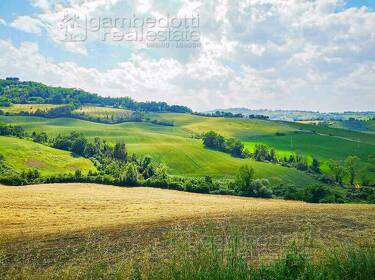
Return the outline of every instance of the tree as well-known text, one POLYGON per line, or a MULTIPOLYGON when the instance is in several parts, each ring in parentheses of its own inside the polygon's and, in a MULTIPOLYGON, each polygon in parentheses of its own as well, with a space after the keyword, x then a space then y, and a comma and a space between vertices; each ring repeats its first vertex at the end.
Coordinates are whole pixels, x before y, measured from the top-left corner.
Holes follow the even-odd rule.
POLYGON ((250 192, 250 186, 254 176, 254 170, 253 168, 248 166, 249 165, 245 165, 240 167, 238 173, 237 172, 235 183, 238 192, 239 191, 246 192, 246 193, 250 192))
POLYGON ((74 139, 72 143, 71 151, 76 154, 79 155, 84 155, 85 148, 87 143, 87 141, 84 137, 80 137, 75 139, 74 139))
POLYGON ((128 185, 136 185, 138 182, 139 174, 138 169, 135 163, 131 162, 131 163, 126 164, 125 169, 122 176, 122 182, 128 185))
POLYGON ((222 136, 218 134, 213 131, 212 131, 205 133, 203 136, 203 143, 206 148, 217 149, 215 150, 224 151, 225 149, 225 138, 222 136))
POLYGON ((43 144, 48 142, 48 135, 44 132, 39 133, 39 134, 35 132, 33 132, 31 136, 34 142, 41 143, 43 144))
POLYGON ((269 149, 266 145, 262 144, 257 144, 255 145, 254 154, 254 159, 258 161, 262 161, 269 160, 270 158, 269 153, 269 149))
POLYGON ((313 158, 312 164, 311 166, 311 170, 316 173, 320 173, 319 174, 321 173, 320 167, 320 164, 318 160, 319 159, 313 158))
POLYGON ((243 155, 244 145, 238 140, 233 138, 229 138, 225 143, 225 148, 232 156, 237 157, 241 157, 242 159, 243 155))
POLYGON ((250 184, 252 195, 256 197, 270 198, 272 197, 272 193, 268 188, 269 184, 270 184, 268 180, 266 179, 255 179, 257 180, 253 180, 250 184))
POLYGON ((319 203, 320 200, 329 195, 331 195, 331 193, 328 188, 320 185, 315 185, 317 186, 311 186, 305 189, 305 201, 313 203, 319 203))
POLYGON ((345 160, 345 166, 346 170, 349 175, 349 181, 352 186, 354 183, 355 178, 356 174, 355 163, 360 159, 356 156, 348 156, 345 160))
POLYGON ((84 156, 88 158, 93 157, 94 157, 94 156, 99 154, 99 150, 95 144, 90 142, 88 142, 85 147, 84 152, 84 156))
POLYGON ((276 152, 274 148, 271 148, 269 155, 270 161, 274 162, 277 161, 276 156, 276 152))
POLYGON ((120 142, 121 143, 116 143, 115 147, 114 148, 114 158, 117 160, 122 161, 126 161, 127 159, 127 153, 126 148, 124 143, 120 142))
POLYGON ((163 164, 159 164, 156 169, 156 170, 155 174, 157 178, 165 180, 167 177, 167 167, 163 164))
POLYGON ((331 160, 328 162, 328 166, 333 173, 334 174, 335 182, 338 184, 342 185, 343 179, 343 178, 345 175, 345 169, 342 165, 341 162, 333 160, 331 160))

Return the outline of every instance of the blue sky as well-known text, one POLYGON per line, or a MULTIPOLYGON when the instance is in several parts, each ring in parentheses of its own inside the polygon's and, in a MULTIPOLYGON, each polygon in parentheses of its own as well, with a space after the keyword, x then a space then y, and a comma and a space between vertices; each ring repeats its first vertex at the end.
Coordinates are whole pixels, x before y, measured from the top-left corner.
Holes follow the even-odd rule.
MULTIPOLYGON (((330 111, 355 110, 375 110, 374 88, 375 78, 375 1, 307 0, 276 1, 272 0, 233 1, 217 0, 206 1, 192 0, 155 1, 149 0, 62 0, 58 1, 40 0, 6 0, 0 2, 0 76, 18 76, 24 80, 34 80, 53 85, 82 88, 106 96, 130 96, 139 100, 158 100, 187 105, 196 110, 206 110, 216 108, 240 107, 282 109, 300 109, 330 111), (60 26, 65 15, 78 15, 81 25, 84 19, 128 18, 134 15, 142 19, 148 18, 161 19, 199 16, 199 25, 194 31, 198 31, 200 43, 197 48, 186 46, 180 48, 173 45, 156 49, 148 40, 136 41, 122 40, 117 42, 111 37, 114 32, 123 32, 116 27, 109 29, 102 26, 99 32, 88 31, 86 40, 78 42, 62 40, 60 26), (109 37, 103 41, 106 32, 109 37)), ((183 27, 172 32, 191 31, 193 27, 183 27)), ((155 27, 143 31, 148 32, 165 30, 155 27)))

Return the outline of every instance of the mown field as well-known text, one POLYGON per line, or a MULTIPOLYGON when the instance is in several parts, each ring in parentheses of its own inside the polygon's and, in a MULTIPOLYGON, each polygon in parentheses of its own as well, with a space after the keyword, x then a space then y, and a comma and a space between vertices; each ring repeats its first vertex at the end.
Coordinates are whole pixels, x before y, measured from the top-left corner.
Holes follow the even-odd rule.
POLYGON ((42 175, 50 175, 69 172, 74 173, 75 170, 80 170, 86 174, 89 170, 96 170, 93 164, 90 160, 80 157, 73 157, 70 152, 60 150, 48 147, 47 146, 30 141, 11 137, 0 136, 0 152, 4 157, 5 163, 12 168, 20 172, 29 170, 30 169, 38 169, 42 175))
MULTIPOLYGON (((250 263, 269 261, 277 258, 293 239, 305 240, 304 246, 315 250, 318 243, 327 244, 354 244, 368 248, 374 247, 375 221, 375 205, 357 205, 311 204, 300 202, 185 193, 176 191, 144 188, 126 188, 88 184, 52 184, 21 187, 12 187, 0 186, 0 275, 4 279, 49 279, 53 278, 74 279, 97 279, 102 270, 122 274, 115 279, 134 279, 134 265, 140 274, 147 275, 152 268, 152 264, 162 262, 169 259, 176 269, 184 263, 189 252, 204 253, 200 262, 197 255, 193 254, 188 258, 200 266, 213 256, 206 249, 223 246, 233 240, 242 256, 250 263)), ((190 279, 187 275, 158 277, 153 279, 190 279)), ((106 279, 115 277, 111 274, 105 274, 100 277, 106 279)), ((240 258, 233 265, 239 265, 240 258)))
POLYGON ((38 110, 45 111, 47 111, 53 108, 59 107, 62 105, 48 104, 13 104, 9 107, 0 107, 0 111, 1 110, 6 113, 16 114, 21 112, 25 112, 34 113, 38 110))
MULTIPOLYGON (((301 185, 308 185, 316 183, 315 179, 308 175, 293 169, 267 163, 257 162, 251 159, 240 159, 221 152, 210 150, 204 148, 200 139, 192 138, 193 132, 182 126, 167 126, 145 123, 103 124, 67 118, 49 119, 33 117, 24 117, 16 116, 12 117, 0 116, 0 121, 24 127, 29 132, 35 131, 40 132, 44 131, 51 136, 57 136, 59 133, 66 134, 72 131, 80 131, 90 138, 101 137, 113 143, 120 141, 124 141, 127 145, 129 152, 141 155, 150 155, 156 161, 165 163, 168 167, 168 172, 173 175, 194 176, 203 176, 208 175, 218 177, 222 177, 233 176, 237 171, 239 167, 245 164, 249 164, 253 166, 256 172, 256 177, 266 177, 273 183, 277 184, 283 182, 301 185)), ((249 131, 252 135, 265 133, 267 122, 260 126, 259 122, 255 121, 254 129, 249 131), (255 127, 260 127, 258 132, 255 127)), ((273 122, 269 122, 271 127, 271 131, 277 130, 273 122)), ((194 119, 195 116, 181 114, 182 117, 194 119)), ((248 120, 241 120, 245 123, 250 127, 252 122, 248 120)), ((227 129, 232 129, 229 125, 227 129)), ((280 130, 284 128, 283 125, 280 130)))
POLYGON ((132 111, 123 109, 107 107, 91 106, 82 106, 82 107, 73 111, 73 113, 81 114, 95 119, 95 118, 108 121, 116 121, 122 119, 126 119, 130 117, 132 113, 132 111))

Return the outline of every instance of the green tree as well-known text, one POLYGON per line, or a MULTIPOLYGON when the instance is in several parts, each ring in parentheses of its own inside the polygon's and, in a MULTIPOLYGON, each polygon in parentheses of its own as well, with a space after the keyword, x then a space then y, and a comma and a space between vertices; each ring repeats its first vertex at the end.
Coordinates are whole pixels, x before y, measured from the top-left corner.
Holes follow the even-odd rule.
POLYGON ((203 143, 205 147, 218 150, 220 151, 224 151, 225 149, 225 138, 222 136, 218 134, 213 131, 209 131, 203 135, 203 143))
POLYGON ((138 182, 139 178, 139 174, 137 166, 135 163, 131 162, 131 163, 126 164, 122 177, 122 182, 128 185, 136 185, 138 182))
POLYGON ((321 173, 320 167, 320 163, 319 163, 318 159, 314 158, 313 159, 311 167, 311 170, 316 173, 321 173))
POLYGON ((71 151, 76 154, 79 155, 84 155, 84 151, 87 143, 87 140, 83 137, 78 137, 80 138, 76 138, 72 143, 71 151))
POLYGON ((156 169, 156 170, 155 174, 157 178, 162 179, 167 179, 167 167, 163 164, 159 164, 156 169))
POLYGON ((251 167, 247 165, 245 165, 240 167, 238 172, 236 176, 235 184, 237 189, 238 190, 236 191, 249 193, 250 191, 250 186, 252 181, 254 177, 254 169, 251 167))
POLYGON ((342 185, 343 181, 343 178, 345 175, 346 170, 345 170, 344 166, 342 166, 341 162, 333 160, 331 160, 328 162, 328 166, 334 175, 335 181, 338 184, 342 185))
POLYGON ((355 165, 356 163, 359 159, 357 156, 348 156, 345 160, 345 166, 346 170, 349 175, 349 181, 352 186, 354 183, 355 177, 357 172, 356 171, 355 165))
POLYGON ((127 160, 127 154, 126 147, 124 143, 120 142, 121 143, 116 143, 114 149, 114 157, 116 160, 125 161, 127 160))

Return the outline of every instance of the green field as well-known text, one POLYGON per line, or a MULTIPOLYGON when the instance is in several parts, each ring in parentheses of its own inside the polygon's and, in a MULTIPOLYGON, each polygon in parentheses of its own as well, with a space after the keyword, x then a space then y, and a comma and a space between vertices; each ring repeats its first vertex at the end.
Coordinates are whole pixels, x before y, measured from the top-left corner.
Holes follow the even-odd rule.
POLYGON ((9 137, 0 136, 0 152, 4 157, 6 164, 18 171, 33 169, 37 169, 44 175, 51 175, 55 174, 73 172, 76 170, 80 170, 86 174, 89 170, 95 170, 95 168, 90 160, 79 157, 73 157, 70 152, 55 149, 27 140, 9 137))
POLYGON ((72 131, 80 131, 89 138, 101 137, 112 143, 124 141, 130 153, 135 153, 139 155, 149 155, 158 162, 165 163, 168 167, 168 171, 171 175, 188 176, 203 176, 208 175, 221 178, 232 177, 241 165, 248 164, 254 167, 257 177, 266 177, 273 183, 287 182, 302 185, 317 183, 311 176, 291 168, 286 168, 275 164, 258 162, 251 159, 238 159, 224 153, 203 148, 201 139, 194 139, 195 135, 212 130, 228 137, 235 137, 244 141, 246 147, 252 152, 256 143, 263 143, 276 149, 279 156, 287 155, 297 152, 310 157, 314 156, 323 161, 322 169, 326 172, 328 171, 325 162, 329 159, 343 160, 349 155, 356 155, 361 158, 360 168, 364 169, 368 154, 375 153, 375 140, 373 135, 348 130, 322 127, 306 124, 258 120, 213 118, 184 114, 164 113, 166 114, 148 114, 150 120, 161 120, 173 122, 175 126, 167 126, 143 122, 129 122, 118 124, 104 124, 69 118, 45 119, 47 118, 15 116, 0 116, 0 122, 23 126, 29 132, 46 132, 49 136, 54 137, 60 133, 67 134, 72 131))
POLYGON ((373 144, 359 142, 336 137, 334 136, 330 136, 314 134, 305 134, 294 134, 282 136, 268 136, 255 139, 257 140, 245 142, 248 149, 252 151, 256 143, 262 143, 274 148, 279 152, 279 155, 288 155, 294 152, 298 152, 308 156, 314 156, 318 158, 326 160, 329 159, 335 159, 342 160, 351 155, 356 155, 363 160, 367 160, 367 156, 372 153, 375 153, 375 145, 373 144))
MULTIPOLYGON (((243 159, 235 158, 226 153, 210 150, 204 148, 200 139, 195 139, 191 137, 191 132, 184 127, 172 126, 165 126, 146 123, 141 123, 103 124, 67 118, 49 119, 33 117, 11 117, 1 116, 0 121, 22 126, 29 132, 35 131, 40 132, 44 131, 51 136, 55 136, 60 133, 65 134, 75 130, 80 131, 90 138, 101 137, 113 143, 120 141, 124 141, 127 145, 128 150, 139 155, 150 155, 154 160, 164 163, 168 166, 168 172, 173 175, 190 176, 203 176, 208 175, 216 177, 224 177, 233 176, 241 165, 248 164, 252 165, 256 172, 256 177, 266 177, 273 183, 287 182, 302 185, 310 185, 318 182, 310 176, 297 170, 267 163, 257 162, 251 159, 243 159)), ((252 133, 256 133, 255 129, 252 133)))
POLYGON ((177 126, 182 128, 191 133, 200 134, 212 130, 226 137, 234 137, 243 140, 247 140, 257 136, 268 135, 273 135, 277 133, 289 133, 297 130, 286 123, 275 121, 258 120, 254 119, 251 120, 247 119, 205 117, 187 114, 180 114, 164 113, 162 114, 148 114, 153 119, 171 121, 177 126))
POLYGON ((375 133, 375 121, 373 120, 362 121, 356 120, 349 120, 345 121, 336 121, 330 126, 336 128, 340 128, 358 131, 368 133, 375 133))

